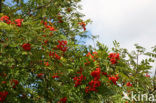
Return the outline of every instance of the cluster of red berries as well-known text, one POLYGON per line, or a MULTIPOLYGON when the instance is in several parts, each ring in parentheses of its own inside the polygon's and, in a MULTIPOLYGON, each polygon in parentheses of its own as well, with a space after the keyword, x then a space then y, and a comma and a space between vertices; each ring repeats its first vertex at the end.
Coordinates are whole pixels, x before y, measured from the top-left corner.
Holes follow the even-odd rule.
POLYGON ((21 25, 23 21, 23 19, 16 19, 15 22, 16 22, 16 26, 21 27, 21 25))
POLYGON ((11 21, 8 16, 2 16, 0 19, 0 21, 2 21, 8 24, 16 24, 16 26, 21 27, 23 20, 24 19, 17 19, 13 21, 15 22, 11 22, 11 21))
POLYGON ((77 71, 78 74, 82 74, 83 70, 83 68, 81 66, 79 71, 77 71))
MULTIPOLYGON (((99 91, 96 89, 101 86, 101 81, 99 80, 100 78, 101 70, 99 66, 97 66, 96 70, 92 71, 91 74, 91 75, 94 79, 89 82, 88 85, 87 87, 86 85, 85 92, 88 93, 90 91, 95 91, 95 92, 99 91)), ((86 61, 85 65, 92 63, 90 62, 95 62, 95 60, 98 56, 97 57, 97 52, 93 52, 93 53, 92 55, 89 51, 88 54, 85 56, 89 58, 86 59, 87 63, 86 61)), ((114 76, 111 76, 106 73, 107 72, 102 72, 102 74, 106 76, 106 78, 107 76, 109 80, 113 82, 113 84, 117 85, 117 83, 116 83, 118 80, 119 79, 118 74, 114 76)), ((112 64, 118 63, 116 61, 117 60, 121 59, 119 58, 119 54, 113 53, 112 52, 109 56, 109 57, 113 63, 112 64), (115 59, 115 63, 113 60, 113 59, 115 59)), ((81 79, 78 79, 81 77, 77 77, 73 78, 75 79, 75 87, 76 87, 81 84, 81 79)), ((76 72, 82 74, 82 67, 79 72, 76 72)))
MULTIPOLYGON (((1 92, 0 93, 0 102, 3 103, 4 102, 6 97, 7 97, 8 93, 7 91, 3 91, 1 92)), ((15 79, 12 79, 10 82, 12 86, 12 88, 16 88, 16 87, 19 83, 19 81, 15 79)), ((0 73, 1 78, 2 77, 6 77, 7 74, 3 73, 0 73)), ((3 84, 4 84, 8 83, 5 81, 0 82, 3 84)))
POLYGON ((99 80, 91 80, 91 82, 89 82, 89 86, 86 87, 85 92, 88 93, 89 91, 93 91, 97 92, 97 89, 95 88, 100 87, 101 83, 99 80))
POLYGON ((101 69, 100 68, 96 68, 96 70, 92 71, 91 74, 94 79, 95 80, 99 80, 100 78, 101 69))
POLYGON ((59 78, 59 76, 58 75, 55 75, 51 77, 53 78, 56 79, 54 78, 59 78))
MULTIPOLYGON (((4 73, 0 73, 0 75, 3 79, 4 78, 8 75, 7 74, 3 72, 4 73)), ((2 81, 1 84, 6 84, 7 82, 6 81, 2 81)))
POLYGON ((101 73, 107 77, 109 77, 109 75, 105 72, 103 72, 101 73))
MULTIPOLYGON (((101 81, 98 79, 100 79, 101 69, 99 68, 95 68, 97 69, 93 71, 92 70, 91 75, 94 79, 89 82, 88 85, 87 87, 86 85, 85 92, 88 93, 89 91, 93 91, 97 92, 98 91, 97 88, 101 86, 101 81)), ((81 67, 79 72, 76 73, 80 74, 82 75, 78 77, 74 77, 73 79, 75 82, 75 86, 73 87, 78 87, 76 86, 81 85, 82 81, 82 80, 86 80, 86 76, 85 78, 82 74, 83 69, 81 67)), ((102 72, 102 74, 108 77, 110 81, 114 82, 112 83, 116 85, 118 83, 116 83, 118 80, 119 79, 118 74, 114 76, 111 76, 106 73, 107 72, 102 72)))
POLYGON ((95 62, 95 58, 97 57, 97 52, 93 52, 93 53, 92 55, 89 51, 88 54, 85 56, 89 58, 86 59, 87 62, 85 62, 85 65, 87 65, 91 63, 91 62, 95 62))
POLYGON ((3 103, 5 100, 8 94, 8 92, 7 91, 3 91, 1 92, 0 93, 0 102, 2 102, 3 103))
POLYGON ((116 64, 118 59, 119 60, 120 60, 119 53, 110 53, 108 57, 110 58, 110 62, 113 64, 116 64))
POLYGON ((11 21, 8 16, 2 16, 0 19, 2 21, 8 24, 11 24, 11 21))
MULTIPOLYGON (((19 83, 19 81, 15 79, 13 79, 10 81, 13 88, 17 88, 16 87, 19 83)), ((0 73, 1 78, 2 77, 6 77, 8 75, 5 73, 0 73)), ((4 84, 8 83, 5 81, 0 82, 3 84, 4 84)))
POLYGON ((58 40, 59 45, 58 43, 57 48, 64 52, 68 51, 67 50, 67 46, 66 48, 67 43, 68 42, 64 40, 60 41, 58 40))
POLYGON ((129 82, 127 82, 126 86, 131 87, 133 85, 129 82))
POLYGON ((42 78, 44 75, 44 73, 41 73, 37 74, 38 79, 39 78, 42 78))
POLYGON ((56 59, 59 60, 62 58, 56 53, 50 51, 49 56, 51 56, 56 59))
POLYGON ((1 77, 6 77, 8 75, 4 72, 3 72, 1 73, 0 74, 1 77))
POLYGON ((92 82, 87 83, 90 85, 86 87, 85 92, 88 93, 89 91, 93 91, 97 92, 97 87, 100 87, 101 83, 101 81, 99 81, 100 77, 101 69, 99 68, 95 68, 97 69, 92 72, 91 73, 91 74, 94 79, 92 80, 90 81, 92 82))
POLYGON ((57 19, 58 19, 58 23, 63 23, 62 17, 59 13, 57 19))
POLYGON ((86 24, 83 22, 79 22, 81 23, 77 23, 80 24, 83 28, 85 32, 86 30, 86 24))
POLYGON ((75 81, 75 86, 73 87, 76 87, 82 84, 80 83, 84 80, 86 80, 86 77, 81 74, 81 76, 77 77, 77 76, 72 79, 75 81))
POLYGON ((145 76, 147 77, 151 77, 150 76, 147 72, 145 76))
MULTIPOLYGON (((48 40, 44 40, 42 44, 42 45, 46 45, 49 41, 48 40)), ((46 37, 48 36, 44 34, 43 36, 42 34, 42 37, 46 37)))
POLYGON ((71 8, 67 8, 66 10, 67 12, 71 12, 72 9, 71 8))
POLYGON ((49 62, 44 62, 45 67, 46 66, 49 66, 49 62))
POLYGON ((67 99, 65 96, 63 99, 62 97, 58 103, 66 103, 67 99))
POLYGON ((46 40, 45 39, 44 44, 47 44, 48 42, 48 40, 46 40))
POLYGON ((13 84, 13 88, 17 88, 16 87, 19 83, 19 81, 15 79, 11 80, 11 82, 12 86, 13 84))
MULTIPOLYGON (((58 40, 59 45, 58 43, 57 48, 58 49, 59 49, 64 52, 68 51, 67 50, 67 46, 66 48, 67 43, 68 42, 63 40, 61 41, 58 40)), ((49 56, 51 56, 56 59, 60 60, 61 58, 57 53, 53 52, 50 51, 49 56)))
POLYGON ((113 83, 114 84, 116 85, 118 83, 116 83, 118 80, 119 79, 118 74, 114 76, 109 76, 109 81, 110 79, 113 83))
MULTIPOLYGON (((45 39, 42 44, 43 45, 47 45, 49 41, 46 39, 45 39)), ((50 38, 53 34, 51 31, 50 34, 48 35, 50 38)), ((42 37, 46 37, 48 36, 46 35, 42 35, 42 37)))
POLYGON ((58 73, 56 73, 51 77, 53 78, 56 79, 54 78, 59 78, 58 73))
POLYGON ((44 21, 41 21, 41 23, 43 23, 45 27, 46 28, 50 30, 51 31, 56 31, 56 29, 52 26, 48 25, 48 23, 44 21))
POLYGON ((31 44, 27 43, 24 43, 22 46, 22 48, 26 51, 30 51, 31 49, 31 44))
POLYGON ((0 82, 3 84, 4 84, 8 83, 5 81, 0 82))
POLYGON ((106 73, 107 72, 102 72, 102 74, 109 78, 109 80, 113 82, 113 84, 117 85, 116 84, 118 83, 116 83, 118 80, 119 78, 117 73, 115 76, 111 76, 106 73))

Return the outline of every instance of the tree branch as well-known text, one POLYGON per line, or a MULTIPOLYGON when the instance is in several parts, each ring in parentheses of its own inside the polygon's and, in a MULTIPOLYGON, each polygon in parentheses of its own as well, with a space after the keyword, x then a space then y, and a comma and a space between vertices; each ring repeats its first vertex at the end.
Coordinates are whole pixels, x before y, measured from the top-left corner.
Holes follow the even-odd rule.
POLYGON ((152 93, 156 91, 156 85, 155 81, 156 77, 156 67, 155 70, 153 81, 153 91, 149 92, 152 93))
POLYGON ((2 13, 2 0, 0 0, 0 13, 2 13))
MULTIPOLYGON (((48 7, 50 3, 52 3, 53 0, 50 0, 47 4, 39 6, 36 8, 38 11, 38 9, 47 8, 48 7)), ((32 11, 36 11, 34 8, 34 10, 29 9, 29 10, 28 14, 27 12, 28 16, 29 16, 33 15, 31 13, 32 11)))
POLYGON ((50 0, 47 4, 43 5, 37 7, 37 9, 39 9, 43 8, 48 7, 48 5, 54 0, 50 0))
POLYGON ((156 89, 156 85, 155 81, 156 77, 156 69, 155 67, 154 79, 153 77, 154 88, 153 93, 156 89))

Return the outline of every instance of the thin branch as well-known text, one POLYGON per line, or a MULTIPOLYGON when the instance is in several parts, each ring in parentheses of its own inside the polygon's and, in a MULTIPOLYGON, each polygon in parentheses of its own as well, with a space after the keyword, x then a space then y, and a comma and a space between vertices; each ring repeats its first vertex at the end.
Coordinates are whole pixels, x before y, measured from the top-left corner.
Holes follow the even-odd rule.
POLYGON ((137 55, 136 68, 136 75, 138 73, 138 69, 139 61, 139 53, 137 51, 137 55))
POLYGON ((39 6, 36 8, 39 9, 44 8, 49 6, 50 2, 51 4, 53 0, 50 0, 47 4, 39 6))
MULTIPOLYGON (((47 8, 48 7, 50 3, 52 3, 53 0, 52 0, 47 3, 47 4, 39 6, 35 9, 39 10, 37 9, 47 8)), ((27 12, 28 16, 29 16, 33 15, 30 13, 33 12, 37 10, 33 10, 29 9, 28 14, 27 12)))
POLYGON ((156 91, 156 82, 155 84, 156 76, 156 67, 155 70, 153 81, 153 89, 154 87, 153 91, 149 92, 152 93, 156 91))
POLYGON ((0 0, 0 13, 2 13, 2 0, 0 0))
POLYGON ((156 89, 156 82, 155 84, 156 76, 156 69, 155 67, 154 79, 153 77, 154 88, 154 92, 156 89))

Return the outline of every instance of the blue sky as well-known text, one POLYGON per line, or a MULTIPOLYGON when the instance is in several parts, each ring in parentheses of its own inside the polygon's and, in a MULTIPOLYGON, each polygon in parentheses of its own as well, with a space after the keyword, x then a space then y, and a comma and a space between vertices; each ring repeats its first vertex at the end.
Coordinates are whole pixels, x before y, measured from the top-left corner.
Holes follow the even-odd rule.
MULTIPOLYGON (((10 3, 14 0, 5 0, 6 3, 10 3)), ((29 0, 24 0, 24 2, 27 1, 29 0)))
POLYGON ((5 0, 5 2, 9 2, 9 3, 13 0, 5 0))

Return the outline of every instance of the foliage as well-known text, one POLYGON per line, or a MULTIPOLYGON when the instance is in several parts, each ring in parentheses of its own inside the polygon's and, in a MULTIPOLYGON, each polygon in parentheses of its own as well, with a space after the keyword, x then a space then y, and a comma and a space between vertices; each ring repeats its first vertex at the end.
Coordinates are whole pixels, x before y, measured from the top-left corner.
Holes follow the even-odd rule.
POLYGON ((78 37, 82 40, 88 39, 89 37, 86 33, 86 25, 91 22, 89 19, 85 21, 82 19, 84 15, 77 10, 82 8, 78 3, 82 0, 26 0, 28 1, 20 0, 13 0, 11 5, 9 4, 4 4, 5 0, 3 0, 3 5, 0 23, 0 95, 0 102, 15 103, 91 103, 98 103, 102 102, 109 103, 121 103, 126 101, 122 99, 123 95, 122 92, 124 91, 130 94, 131 92, 154 93, 156 89, 155 78, 148 75, 149 71, 152 67, 150 64, 156 57, 156 47, 153 47, 153 52, 146 52, 146 49, 136 44, 136 51, 129 53, 127 49, 121 48, 118 42, 114 41, 114 47, 111 49, 97 41, 97 49, 90 46, 88 47, 80 43, 80 41, 76 38, 78 37), (142 59, 140 63, 138 58, 142 55, 145 55, 149 57, 148 59, 142 59))

